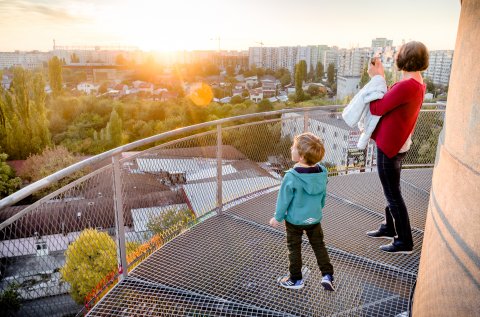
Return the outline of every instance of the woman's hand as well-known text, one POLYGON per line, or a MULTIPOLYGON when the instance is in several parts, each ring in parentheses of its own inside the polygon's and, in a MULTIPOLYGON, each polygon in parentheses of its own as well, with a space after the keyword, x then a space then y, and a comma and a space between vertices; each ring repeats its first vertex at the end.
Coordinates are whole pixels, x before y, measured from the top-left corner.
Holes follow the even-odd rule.
POLYGON ((371 78, 377 75, 384 77, 384 70, 383 65, 380 59, 380 58, 377 57, 372 60, 374 61, 369 63, 368 73, 370 77, 371 78))
POLYGON ((274 217, 270 219, 269 223, 272 227, 276 227, 280 225, 280 221, 279 223, 274 217))

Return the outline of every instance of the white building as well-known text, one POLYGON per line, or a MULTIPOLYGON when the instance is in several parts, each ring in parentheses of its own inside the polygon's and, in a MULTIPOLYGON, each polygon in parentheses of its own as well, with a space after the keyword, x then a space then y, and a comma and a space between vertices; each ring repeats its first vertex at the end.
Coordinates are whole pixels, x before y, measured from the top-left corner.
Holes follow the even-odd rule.
POLYGON ((259 103, 264 98, 263 96, 263 92, 262 88, 257 88, 255 89, 251 89, 249 92, 250 96, 250 100, 256 103, 259 103))
POLYGON ((326 72, 328 68, 329 63, 330 64, 333 64, 335 67, 335 69, 338 69, 339 55, 339 49, 336 47, 334 47, 330 49, 326 51, 325 50, 324 67, 326 72))
POLYGON ((379 48, 392 47, 393 43, 393 40, 390 40, 386 38, 376 38, 372 40, 372 44, 371 47, 374 48, 379 48))
POLYGON ((348 126, 341 117, 341 113, 331 113, 319 110, 308 114, 308 128, 304 130, 304 115, 299 113, 289 113, 282 115, 282 137, 289 136, 292 140, 295 135, 308 131, 318 136, 323 140, 325 148, 325 156, 322 162, 335 166, 340 170, 344 170, 348 164, 348 168, 371 167, 374 162, 375 156, 375 147, 373 142, 370 142, 366 150, 358 150, 356 146, 360 135, 359 129, 353 129, 348 126))
POLYGON ((362 73, 365 66, 369 62, 371 54, 371 48, 354 48, 352 49, 344 49, 340 50, 338 60, 338 69, 337 76, 361 76, 362 73))
POLYGON ((449 83, 450 76, 453 57, 453 50, 439 50, 435 51, 429 51, 429 65, 428 69, 424 72, 424 76, 430 78, 434 84, 439 85, 448 85, 449 83))
POLYGON ((98 85, 95 85, 91 83, 84 82, 77 85, 77 90, 80 91, 85 92, 83 93, 89 94, 97 92, 99 87, 98 85))
POLYGON ((360 90, 359 85, 361 76, 337 76, 337 99, 342 99, 348 96, 352 97, 360 90))
POLYGON ((0 69, 8 68, 13 67, 21 67, 27 69, 33 69, 43 67, 43 63, 48 61, 52 56, 50 53, 44 52, 32 51, 34 52, 24 52, 16 51, 14 52, 0 52, 0 69))
POLYGON ((331 48, 325 45, 319 45, 315 46, 293 46, 271 47, 249 47, 249 66, 261 67, 276 70, 282 68, 286 68, 293 74, 295 65, 303 59, 307 65, 307 71, 310 71, 311 67, 316 68, 317 62, 323 62, 325 70, 330 62, 334 63, 335 67, 337 66, 337 47, 331 48), (331 49, 333 52, 329 53, 331 49))

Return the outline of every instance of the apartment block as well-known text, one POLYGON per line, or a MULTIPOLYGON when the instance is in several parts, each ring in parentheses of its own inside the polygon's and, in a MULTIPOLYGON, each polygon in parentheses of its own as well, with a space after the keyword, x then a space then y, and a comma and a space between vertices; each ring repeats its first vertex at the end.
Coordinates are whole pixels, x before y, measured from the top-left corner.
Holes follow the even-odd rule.
POLYGON ((454 50, 437 50, 435 51, 429 51, 429 65, 428 69, 424 72, 424 76, 430 78, 434 84, 439 85, 449 85, 450 76, 454 50))
POLYGON ((30 52, 24 52, 16 51, 14 52, 0 52, 0 69, 8 68, 13 67, 22 67, 26 69, 33 69, 37 68, 42 67, 44 62, 48 62, 52 55, 50 53, 34 51, 30 52))

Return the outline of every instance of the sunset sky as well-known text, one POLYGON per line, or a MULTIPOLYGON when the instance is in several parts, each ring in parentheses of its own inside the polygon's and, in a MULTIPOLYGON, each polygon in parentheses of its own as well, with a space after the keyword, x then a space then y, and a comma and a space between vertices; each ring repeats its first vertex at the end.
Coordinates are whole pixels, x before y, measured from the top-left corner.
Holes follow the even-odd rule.
POLYGON ((108 0, 99 1, 87 0, 0 0, 0 51, 27 50, 51 50, 55 38, 57 45, 132 45, 144 50, 215 50, 219 47, 216 38, 220 37, 221 50, 245 50, 252 46, 259 46, 258 42, 263 42, 264 46, 301 45, 314 45, 323 44, 345 48, 370 46, 372 38, 385 37, 393 40, 395 45, 401 44, 402 39, 423 41, 430 50, 454 48, 460 11, 460 0, 376 0, 298 0, 294 1, 280 0, 243 0, 239 1, 223 0, 169 0, 146 1, 108 0))

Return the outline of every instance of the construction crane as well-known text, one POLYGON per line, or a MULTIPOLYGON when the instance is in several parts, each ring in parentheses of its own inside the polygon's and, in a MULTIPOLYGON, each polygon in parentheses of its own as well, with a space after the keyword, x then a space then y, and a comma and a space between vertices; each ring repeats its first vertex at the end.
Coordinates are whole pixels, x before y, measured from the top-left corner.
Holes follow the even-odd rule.
POLYGON ((254 43, 260 44, 263 49, 263 45, 264 45, 263 41, 259 41, 261 42, 256 42, 254 43))

